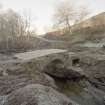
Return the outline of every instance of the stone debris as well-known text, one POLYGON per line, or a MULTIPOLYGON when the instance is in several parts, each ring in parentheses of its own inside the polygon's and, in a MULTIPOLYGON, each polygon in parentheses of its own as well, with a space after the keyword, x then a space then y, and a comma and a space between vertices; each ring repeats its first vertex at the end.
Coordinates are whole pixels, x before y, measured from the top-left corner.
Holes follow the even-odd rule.
POLYGON ((93 54, 94 56, 85 55, 88 53, 83 53, 81 52, 77 53, 73 52, 69 52, 65 50, 59 49, 51 49, 47 50, 41 50, 24 53, 18 54, 16 54, 14 58, 13 56, 7 58, 2 56, 2 60, 0 60, 0 105, 105 105, 105 84, 104 79, 105 81, 104 66, 104 56, 102 56, 102 58, 98 59, 99 55, 98 54, 95 58, 95 54, 93 54))

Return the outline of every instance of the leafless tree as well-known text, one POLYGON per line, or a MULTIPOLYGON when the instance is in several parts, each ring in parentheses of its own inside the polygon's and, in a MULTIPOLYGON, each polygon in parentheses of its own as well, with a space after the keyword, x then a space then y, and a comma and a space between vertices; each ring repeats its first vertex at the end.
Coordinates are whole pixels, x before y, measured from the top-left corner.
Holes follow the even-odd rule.
POLYGON ((84 20, 87 16, 91 14, 91 11, 87 5, 81 5, 77 11, 77 15, 76 16, 78 17, 75 18, 75 22, 78 23, 84 20))
MULTIPOLYGON (((30 29, 31 25, 30 20, 30 15, 29 18, 27 14, 27 17, 23 16, 20 14, 11 9, 7 9, 9 10, 1 11, 0 14, 0 43, 1 41, 5 42, 4 45, 8 50, 9 46, 8 48, 9 42, 10 39, 13 46, 14 45, 13 42, 15 42, 15 41, 18 36, 18 38, 19 40, 19 36, 21 38, 24 38, 28 40, 29 37, 23 37, 25 36, 29 36, 27 35, 33 34, 30 29)), ((24 39, 23 41, 25 41, 24 39)))
POLYGON ((58 5, 57 6, 55 10, 54 19, 55 24, 54 25, 58 27, 59 26, 63 28, 64 30, 65 28, 67 32, 72 33, 71 26, 74 22, 78 22, 84 19, 87 15, 88 14, 90 13, 87 11, 87 8, 85 8, 82 6, 78 9, 76 9, 74 5, 71 3, 67 1, 63 1, 65 2, 62 2, 58 5))
POLYGON ((61 2, 56 8, 55 10, 54 19, 56 22, 55 21, 56 24, 54 25, 59 26, 63 28, 66 28, 67 30, 67 31, 71 32, 71 20, 73 19, 74 15, 74 11, 72 6, 67 2, 61 2))

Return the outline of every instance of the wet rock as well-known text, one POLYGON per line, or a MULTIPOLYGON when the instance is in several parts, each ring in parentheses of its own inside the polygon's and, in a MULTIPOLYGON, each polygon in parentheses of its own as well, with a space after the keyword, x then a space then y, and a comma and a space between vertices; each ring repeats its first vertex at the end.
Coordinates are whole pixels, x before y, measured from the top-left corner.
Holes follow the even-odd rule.
POLYGON ((7 96, 0 96, 0 105, 4 105, 4 101, 5 103, 6 101, 7 96))
POLYGON ((78 104, 77 104, 68 98, 64 95, 49 87, 37 84, 31 84, 33 85, 29 85, 25 87, 19 89, 13 92, 7 97, 7 101, 3 104, 6 105, 80 105, 78 104))
POLYGON ((0 67, 0 76, 4 75, 3 74, 3 68, 0 67))
POLYGON ((52 80, 54 79, 45 74, 40 73, 36 73, 34 76, 30 76, 25 74, 22 74, 19 76, 20 75, 16 76, 17 75, 14 76, 10 75, 12 76, 8 75, 10 76, 4 76, 0 77, 0 95, 7 95, 11 93, 13 91, 17 89, 21 88, 25 86, 33 83, 34 84, 40 84, 52 87, 56 89, 57 89, 57 87, 54 80, 52 80))
POLYGON ((70 66, 71 67, 66 67, 65 65, 61 60, 57 59, 55 60, 54 60, 48 64, 47 65, 45 69, 44 67, 44 72, 52 76, 60 78, 73 79, 77 79, 85 77, 85 75, 82 69, 78 67, 74 67, 70 66))
MULTIPOLYGON (((0 94, 1 96, 6 95, 8 95, 7 99, 3 105, 79 105, 104 105, 104 98, 105 94, 102 90, 102 85, 104 89, 105 79, 104 77, 102 78, 102 74, 104 76, 104 75, 103 70, 104 72, 105 62, 104 64, 103 59, 100 61, 100 59, 98 60, 99 62, 97 62, 96 58, 95 58, 91 60, 88 56, 83 59, 82 56, 77 57, 79 56, 74 57, 74 54, 71 58, 67 53, 65 54, 61 53, 63 54, 56 54, 44 55, 40 57, 37 57, 31 60, 17 63, 17 59, 15 63, 14 61, 16 60, 12 60, 0 62, 1 64, 0 66, 4 68, 2 71, 5 69, 8 74, 4 76, 0 76, 0 94), (69 98, 65 97, 66 94, 69 98), (93 76, 93 79, 89 78, 93 76), (30 84, 34 84, 35 85, 30 85, 30 84), (77 102, 78 104, 74 103, 77 102), (101 86, 101 88, 98 87, 101 86), (73 100, 75 101, 70 101, 73 100)), ((2 96, 0 99, 2 103, 2 96)))
POLYGON ((20 66, 13 66, 15 65, 12 66, 7 68, 6 71, 8 74, 9 75, 17 75, 26 74, 26 70, 20 66))
POLYGON ((88 83, 86 87, 81 89, 81 91, 79 93, 75 94, 70 94, 70 91, 69 94, 70 99, 73 99, 74 100, 81 105, 105 105, 104 103, 104 99, 105 93, 102 91, 96 88, 89 83, 88 83))

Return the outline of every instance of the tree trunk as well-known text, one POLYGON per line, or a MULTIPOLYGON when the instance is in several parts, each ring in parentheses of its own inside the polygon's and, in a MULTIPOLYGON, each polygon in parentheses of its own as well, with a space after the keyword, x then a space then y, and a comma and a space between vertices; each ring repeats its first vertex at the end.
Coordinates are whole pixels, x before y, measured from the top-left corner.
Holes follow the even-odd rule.
POLYGON ((71 35, 72 33, 71 26, 68 18, 66 20, 67 30, 71 35))

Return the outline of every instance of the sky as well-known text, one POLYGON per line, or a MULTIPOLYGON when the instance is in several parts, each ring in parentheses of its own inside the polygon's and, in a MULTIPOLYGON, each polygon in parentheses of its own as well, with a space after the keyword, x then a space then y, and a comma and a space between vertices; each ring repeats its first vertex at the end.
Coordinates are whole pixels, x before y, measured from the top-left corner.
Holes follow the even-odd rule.
MULTIPOLYGON (((32 22, 32 26, 36 28, 38 34, 43 34, 51 28, 53 24, 53 21, 52 16, 53 16, 56 5, 60 3, 58 2, 64 1, 66 0, 0 0, 0 2, 3 6, 5 8, 11 8, 20 13, 23 13, 25 11, 30 14, 32 22)), ((68 0, 70 1, 74 4, 78 5, 76 6, 81 5, 88 5, 89 7, 92 11, 92 15, 94 15, 102 12, 105 11, 105 0, 68 0)))

